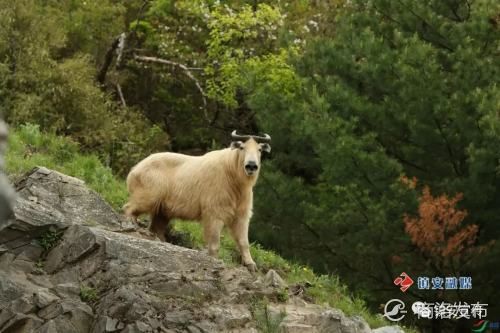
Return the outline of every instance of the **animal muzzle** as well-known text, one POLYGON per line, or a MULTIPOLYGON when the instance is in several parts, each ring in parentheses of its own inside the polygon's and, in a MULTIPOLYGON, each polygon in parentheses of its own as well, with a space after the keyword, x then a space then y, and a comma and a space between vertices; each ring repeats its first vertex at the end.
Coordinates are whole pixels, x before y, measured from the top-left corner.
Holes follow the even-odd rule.
POLYGON ((251 175, 257 171, 259 167, 258 166, 256 162, 250 161, 245 165, 245 170, 248 175, 251 175))

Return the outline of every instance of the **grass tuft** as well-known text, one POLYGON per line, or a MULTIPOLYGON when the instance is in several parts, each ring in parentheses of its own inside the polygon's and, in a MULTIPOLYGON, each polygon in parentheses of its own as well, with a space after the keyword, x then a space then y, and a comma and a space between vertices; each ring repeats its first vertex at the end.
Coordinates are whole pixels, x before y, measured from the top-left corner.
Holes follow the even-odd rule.
POLYGON ((80 287, 80 291, 79 295, 81 300, 86 303, 91 303, 95 302, 98 298, 98 294, 96 289, 94 288, 83 285, 80 287))
POLYGON ((266 333, 280 333, 280 325, 283 320, 286 316, 285 312, 275 313, 269 312, 268 302, 265 298, 260 300, 255 300, 251 305, 251 312, 253 317, 256 322, 257 326, 259 332, 266 333))
POLYGON ((37 243, 43 248, 45 254, 46 253, 48 252, 57 245, 60 241, 64 232, 65 231, 57 230, 49 230, 40 235, 37 239, 37 243))

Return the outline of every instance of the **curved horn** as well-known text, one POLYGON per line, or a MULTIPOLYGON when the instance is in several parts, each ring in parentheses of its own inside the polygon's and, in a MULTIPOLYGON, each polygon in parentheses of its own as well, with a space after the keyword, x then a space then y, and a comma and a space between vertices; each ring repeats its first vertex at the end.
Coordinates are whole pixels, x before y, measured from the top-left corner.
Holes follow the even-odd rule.
POLYGON ((249 135, 241 135, 237 134, 237 132, 235 129, 231 134, 232 139, 237 140, 242 140, 244 141, 250 138, 252 137, 249 135))
POLYGON ((265 142, 269 142, 271 141, 271 137, 267 134, 264 134, 264 136, 250 135, 239 135, 235 129, 231 134, 232 139, 237 140, 247 140, 251 138, 255 139, 256 141, 265 142))
POLYGON ((252 135, 252 136, 256 141, 265 142, 271 142, 271 136, 265 133, 264 136, 260 136, 252 135))

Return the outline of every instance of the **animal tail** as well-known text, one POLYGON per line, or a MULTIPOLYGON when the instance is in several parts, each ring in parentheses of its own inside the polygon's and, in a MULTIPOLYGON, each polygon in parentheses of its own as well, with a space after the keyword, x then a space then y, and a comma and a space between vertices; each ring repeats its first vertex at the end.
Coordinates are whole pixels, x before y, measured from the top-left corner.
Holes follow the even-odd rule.
POLYGON ((152 215, 163 215, 163 208, 164 208, 161 200, 158 201, 153 204, 152 215))

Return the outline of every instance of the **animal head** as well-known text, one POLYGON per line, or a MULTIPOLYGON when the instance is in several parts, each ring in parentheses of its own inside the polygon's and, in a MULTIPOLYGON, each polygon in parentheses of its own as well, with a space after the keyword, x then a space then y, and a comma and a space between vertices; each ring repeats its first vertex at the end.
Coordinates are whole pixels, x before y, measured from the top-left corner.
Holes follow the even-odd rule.
POLYGON ((238 160, 242 162, 241 166, 247 176, 256 175, 260 169, 262 152, 270 153, 271 149, 269 142, 271 141, 271 137, 267 134, 263 136, 243 135, 238 135, 235 130, 231 133, 232 140, 231 145, 231 149, 238 149, 240 158, 238 160))

